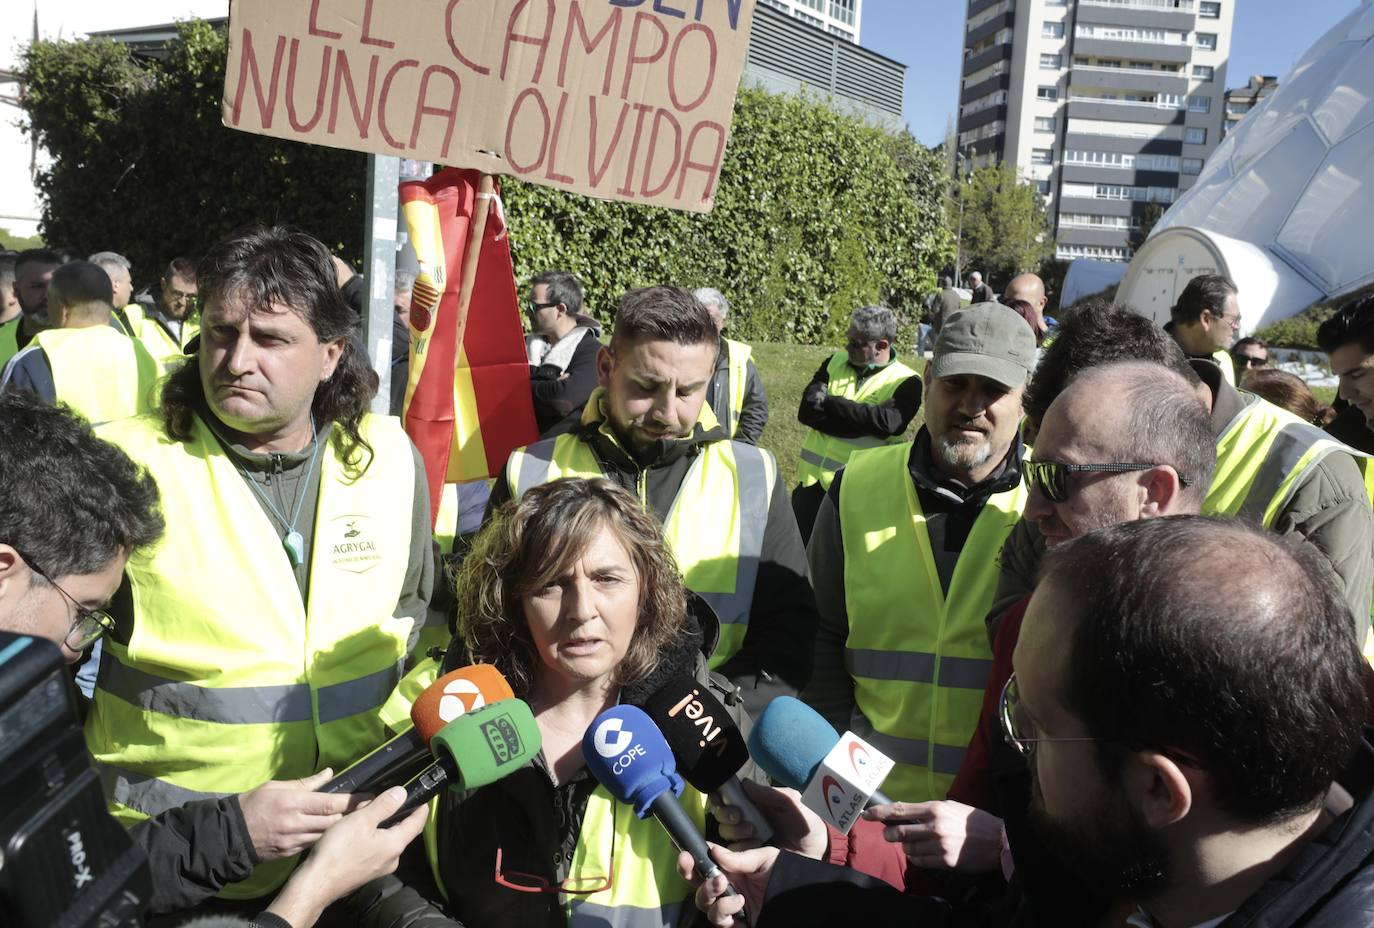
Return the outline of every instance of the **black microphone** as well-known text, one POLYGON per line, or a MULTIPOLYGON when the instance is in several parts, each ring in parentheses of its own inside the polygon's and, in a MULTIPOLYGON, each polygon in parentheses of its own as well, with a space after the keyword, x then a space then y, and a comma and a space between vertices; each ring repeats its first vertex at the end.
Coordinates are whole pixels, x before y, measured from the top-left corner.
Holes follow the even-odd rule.
POLYGON ((744 737, 723 706, 709 691, 707 687, 689 676, 683 675, 667 683, 645 702, 644 709, 662 733, 678 762, 678 773, 700 793, 719 792, 728 803, 739 808, 745 819, 753 826, 757 840, 765 844, 774 836, 771 825, 745 792, 736 774, 750 758, 744 737))

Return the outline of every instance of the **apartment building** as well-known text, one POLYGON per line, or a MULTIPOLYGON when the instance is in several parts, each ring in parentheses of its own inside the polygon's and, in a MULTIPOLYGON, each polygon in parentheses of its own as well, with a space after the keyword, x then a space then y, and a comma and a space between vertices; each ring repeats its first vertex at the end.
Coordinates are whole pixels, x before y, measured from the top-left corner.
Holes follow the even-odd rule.
POLYGON ((850 42, 859 42, 860 16, 862 0, 760 0, 760 5, 766 5, 783 11, 794 18, 799 19, 850 42))
POLYGON ((1225 79, 1235 5, 1241 0, 969 0, 956 141, 961 153, 975 166, 998 161, 1011 164, 1046 197, 1061 258, 1130 259, 1132 237, 1151 201, 1166 209, 1183 190, 1190 188, 1222 136, 1225 79))
POLYGON ((1225 91, 1225 116, 1223 128, 1223 137, 1230 132, 1241 119, 1262 100, 1278 89, 1279 81, 1275 75, 1252 75, 1245 86, 1225 91))

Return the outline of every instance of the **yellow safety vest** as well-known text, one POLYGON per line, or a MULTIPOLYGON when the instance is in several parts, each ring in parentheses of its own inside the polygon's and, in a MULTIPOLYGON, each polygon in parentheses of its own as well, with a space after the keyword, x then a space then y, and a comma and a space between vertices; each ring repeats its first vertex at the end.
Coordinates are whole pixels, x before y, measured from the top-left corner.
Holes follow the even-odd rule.
POLYGON ((1202 513, 1245 517, 1270 528, 1309 469, 1333 452, 1344 452, 1359 457, 1360 453, 1292 413, 1251 394, 1242 394, 1247 404, 1226 426, 1216 444, 1216 469, 1210 489, 1202 504, 1202 513))
MULTIPOLYGON (((132 588, 133 619, 127 644, 107 639, 85 732, 113 813, 126 825, 192 800, 245 792, 267 780, 305 777, 328 765, 338 771, 385 739, 378 709, 399 680, 412 628, 422 617, 392 617, 406 578, 415 477, 413 452, 396 418, 368 416, 361 431, 376 453, 362 475, 339 462, 335 435, 319 457, 320 478, 307 604, 303 600, 277 530, 206 424, 197 417, 191 442, 172 442, 151 417, 125 420, 99 430, 152 472, 161 489, 166 535, 152 550, 132 556, 125 571, 132 588)), ((295 864, 290 860, 262 864, 248 880, 226 887, 222 897, 257 898, 281 885, 295 864)))
MULTIPOLYGON (((574 880, 585 874, 587 879, 612 874, 612 886, 607 890, 587 895, 564 895, 564 908, 569 928, 671 928, 696 911, 690 909, 693 887, 678 875, 676 863, 679 852, 663 827, 652 816, 640 821, 629 805, 619 803, 599 784, 589 796, 567 878, 574 880)), ((440 869, 438 847, 439 798, 432 801, 424 832, 424 843, 436 884, 448 899, 440 869)), ((706 798, 688 784, 678 801, 700 832, 705 830, 706 798)), ((494 886, 496 892, 507 891, 494 886)))
POLYGON ((0 372, 4 367, 19 350, 18 339, 18 331, 19 323, 23 318, 22 314, 13 319, 0 325, 0 372))
MULTIPOLYGON (((901 435, 884 439, 875 437, 838 438, 811 428, 808 433, 801 451, 798 470, 799 486, 808 486, 818 483, 827 490, 837 471, 844 466, 853 451, 903 442, 901 435)), ((876 405, 888 401, 903 381, 917 373, 896 359, 859 384, 859 372, 849 363, 847 352, 837 352, 828 363, 829 380, 827 390, 828 394, 857 402, 876 405)))
MULTIPOLYGON (((690 465, 664 523, 664 536, 688 587, 710 603, 721 623, 721 638, 709 663, 714 670, 739 650, 746 634, 774 484, 777 478, 776 464, 770 452, 739 441, 721 440, 704 444, 690 465)), ((564 477, 590 477, 605 476, 593 451, 578 435, 569 432, 513 451, 506 465, 510 495, 516 499, 529 488, 564 477)), ((582 424, 595 426, 604 437, 619 443, 601 410, 605 388, 597 388, 584 409, 582 424)), ((708 404, 704 403, 696 423, 708 430, 719 425, 708 404)), ((647 503, 646 474, 640 471, 637 491, 642 503, 647 503)))
POLYGON ((733 439, 738 433, 745 399, 748 374, 748 367, 752 354, 752 348, 747 344, 725 338, 724 342, 727 350, 728 404, 725 418, 720 423, 729 437, 733 439))
POLYGON ((844 554, 844 586, 849 625, 845 659, 853 681, 857 711, 851 725, 855 732, 897 762, 883 788, 895 800, 913 802, 944 799, 977 725, 992 657, 985 622, 997 586, 1000 548, 1024 510, 1027 494, 1023 482, 990 498, 978 516, 957 561, 948 593, 943 590, 921 506, 907 466, 912 444, 908 442, 852 455, 840 487, 839 514, 844 554))
POLYGON ((154 405, 159 369, 157 362, 137 340, 108 325, 104 324, 82 328, 47 329, 38 333, 31 344, 39 346, 46 356, 52 372, 56 397, 95 425, 130 417, 150 411, 154 405))
POLYGON ((145 320, 141 323, 139 338, 165 371, 170 371, 172 363, 185 358, 184 348, 199 331, 199 322, 189 318, 182 322, 180 340, 176 339, 156 320, 145 320))
POLYGON ((1222 376, 1228 384, 1235 388, 1236 384, 1236 377, 1234 361, 1227 349, 1218 349, 1212 356, 1212 360, 1220 367, 1222 376))

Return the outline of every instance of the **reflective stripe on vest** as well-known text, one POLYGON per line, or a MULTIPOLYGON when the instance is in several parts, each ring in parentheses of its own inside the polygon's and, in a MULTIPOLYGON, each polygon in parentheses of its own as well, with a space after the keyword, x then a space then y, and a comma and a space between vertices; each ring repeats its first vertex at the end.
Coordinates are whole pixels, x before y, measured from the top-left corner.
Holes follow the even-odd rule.
MULTIPOLYGON (((721 638, 709 663, 713 670, 736 653, 742 645, 752 604, 777 467, 769 452, 737 441, 716 441, 705 444, 687 471, 664 523, 664 536, 682 572, 686 586, 703 597, 717 613, 721 623, 721 638)), ((563 477, 595 477, 604 475, 589 445, 570 432, 512 452, 507 469, 513 499, 531 487, 563 477)))
POLYGON ((111 326, 103 324, 84 328, 49 329, 38 333, 31 343, 41 347, 51 368, 57 399, 66 403, 94 425, 142 414, 152 408, 156 383, 161 372, 155 360, 137 339, 133 339, 111 326))
POLYGON ((850 728, 898 763, 884 784, 884 791, 901 802, 944 799, 978 721, 992 657, 984 621, 993 601, 999 571, 998 556, 1005 539, 1021 516, 1027 496, 1023 482, 991 497, 980 512, 957 561, 948 593, 944 591, 908 465, 912 444, 906 443, 856 453, 849 461, 840 489, 839 514, 844 553, 844 585, 849 627, 844 660, 855 685, 856 712, 850 728))
MULTIPOLYGON (((410 546, 415 457, 396 419, 368 416, 361 426, 375 453, 361 476, 345 467, 335 452, 338 432, 319 458, 320 488, 314 523, 307 607, 282 547, 279 533, 204 423, 195 419, 191 442, 170 442, 150 417, 117 422, 98 431, 148 468, 160 486, 167 533, 157 546, 132 558, 125 570, 132 590, 132 622, 127 645, 107 638, 85 734, 116 816, 127 825, 192 799, 245 792, 267 780, 305 777, 326 766, 339 770, 385 739, 378 710, 396 686, 416 620, 392 615, 403 590, 410 546)), ((281 884, 295 862, 259 866, 249 880, 226 887, 223 897, 257 898, 281 884)))
POLYGON ((727 407, 721 424, 728 436, 734 438, 738 433, 745 399, 748 374, 748 365, 753 351, 748 344, 728 339, 724 339, 727 355, 727 407))
POLYGON ((0 325, 0 370, 1 372, 13 356, 19 352, 18 337, 19 323, 23 317, 20 315, 11 320, 0 325))
MULTIPOLYGON (((828 489, 836 472, 844 466, 854 451, 899 443, 903 440, 900 435, 884 439, 877 437, 838 438, 810 428, 799 456, 798 479, 800 487, 820 483, 822 487, 828 489)), ((849 363, 847 352, 837 352, 830 360, 827 367, 829 378, 827 389, 828 395, 868 404, 876 405, 888 401, 906 379, 916 375, 914 370, 895 360, 859 384, 859 372, 849 363)))
POLYGON ((1247 517, 1270 529, 1309 469, 1332 452, 1344 452, 1357 456, 1361 455, 1299 417, 1260 398, 1246 395, 1247 404, 1226 427, 1217 442, 1216 473, 1202 507, 1203 513, 1247 517))
MULTIPOLYGON (((675 928, 694 889, 677 874, 678 851, 664 828, 651 816, 643 820, 636 818, 630 806, 615 802, 605 788, 598 785, 588 798, 574 852, 568 866, 567 877, 575 885, 581 876, 589 881, 612 875, 611 888, 587 895, 564 895, 568 928, 675 928)), ((437 800, 432 801, 422 838, 435 880, 445 899, 449 896, 441 875, 438 844, 439 809, 437 800)), ((678 801, 700 833, 705 831, 706 801, 703 795, 687 785, 678 801)))

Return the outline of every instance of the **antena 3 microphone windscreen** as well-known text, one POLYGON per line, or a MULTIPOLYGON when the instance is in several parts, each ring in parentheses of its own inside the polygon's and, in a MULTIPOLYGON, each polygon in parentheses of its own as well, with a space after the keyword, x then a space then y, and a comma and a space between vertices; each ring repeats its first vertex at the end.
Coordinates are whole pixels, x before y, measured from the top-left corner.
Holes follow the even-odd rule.
POLYGON ((411 709, 411 717, 416 729, 427 743, 445 725, 466 713, 494 703, 514 698, 514 693, 503 675, 492 665, 474 664, 450 672, 439 678, 417 697, 411 709))
POLYGON ((429 744, 436 758, 451 760, 457 771, 459 788, 472 789, 489 784, 508 775, 533 758, 540 750, 542 743, 540 732, 528 705, 522 700, 511 698, 469 711, 438 731, 429 744))
POLYGON ((646 701, 645 710, 661 732, 676 758, 678 771, 698 792, 707 793, 716 791, 749 760, 749 752, 742 733, 729 716, 726 709, 703 684, 688 676, 682 676, 671 681, 646 701))
POLYGON ((755 723, 748 740, 749 755, 772 778, 787 787, 803 790, 829 752, 839 740, 839 734, 819 713, 795 697, 781 696, 771 701, 755 723))
POLYGON ((684 786, 682 778, 677 774, 674 756, 662 734, 647 715, 636 706, 622 705, 610 708, 597 717, 588 728, 583 739, 583 756, 589 770, 617 801, 633 805, 637 816, 645 817, 653 800, 670 788, 675 796, 681 795, 684 786))

